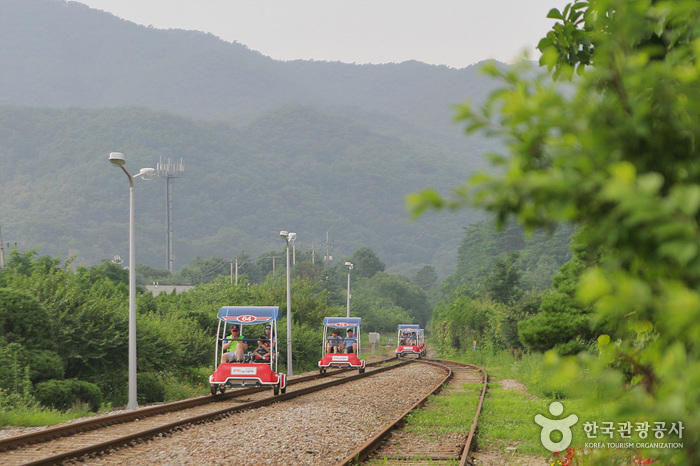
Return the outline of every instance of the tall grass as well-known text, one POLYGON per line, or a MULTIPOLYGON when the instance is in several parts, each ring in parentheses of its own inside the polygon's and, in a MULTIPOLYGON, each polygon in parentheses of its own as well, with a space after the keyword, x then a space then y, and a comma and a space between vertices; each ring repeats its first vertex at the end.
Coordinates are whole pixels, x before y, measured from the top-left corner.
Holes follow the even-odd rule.
MULTIPOLYGON (((446 350, 440 352, 439 357, 476 365, 484 368, 490 376, 489 387, 479 422, 479 428, 477 441, 480 449, 486 450, 507 451, 540 456, 544 459, 551 458, 551 453, 543 447, 540 438, 542 428, 533 421, 538 413, 550 418, 549 407, 553 401, 562 400, 566 413, 575 414, 580 418, 578 428, 587 420, 601 421, 613 421, 614 401, 606 400, 604 390, 588 379, 587 374, 576 369, 575 365, 564 362, 555 366, 551 356, 537 353, 517 355, 504 351, 474 351, 470 349, 465 351, 446 350), (520 383, 505 383, 509 379, 520 383)), ((573 429, 572 445, 582 445, 589 441, 581 428, 573 429)))
POLYGON ((0 427, 11 426, 20 426, 27 427, 56 425, 71 420, 96 414, 86 407, 82 408, 76 408, 63 412, 53 409, 39 407, 14 408, 7 410, 0 410, 0 427))
POLYGON ((431 436, 457 432, 466 435, 469 431, 478 403, 481 384, 465 384, 458 388, 465 391, 454 391, 444 390, 438 395, 431 395, 423 409, 414 410, 407 416, 405 431, 431 436))
MULTIPOLYGON (((103 404, 98 413, 91 411, 85 403, 77 403, 69 409, 62 411, 47 407, 40 404, 31 396, 31 391, 25 393, 11 392, 0 390, 0 427, 29 427, 54 425, 74 419, 111 411, 113 408, 111 404, 103 404)), ((155 381, 161 385, 164 402, 176 401, 209 393, 208 377, 211 373, 211 367, 197 369, 189 368, 179 374, 159 374, 155 381)))

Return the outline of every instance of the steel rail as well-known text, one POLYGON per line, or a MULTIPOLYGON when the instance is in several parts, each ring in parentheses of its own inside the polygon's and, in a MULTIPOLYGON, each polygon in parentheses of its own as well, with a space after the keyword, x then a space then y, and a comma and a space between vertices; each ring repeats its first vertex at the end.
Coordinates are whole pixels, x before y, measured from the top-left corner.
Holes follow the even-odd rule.
MULTIPOLYGON (((409 361, 403 361, 367 372, 336 379, 321 384, 250 402, 204 414, 195 416, 117 438, 97 444, 62 453, 25 463, 23 465, 46 465, 59 464, 64 461, 72 459, 78 459, 86 455, 95 454, 154 437, 160 434, 169 432, 187 425, 197 424, 222 418, 234 413, 265 406, 311 393, 397 368, 410 363, 409 361)), ((321 377, 310 376, 306 381, 321 377)), ((338 374, 335 370, 332 374, 338 374)))
MULTIPOLYGON (((135 421, 143 418, 194 407, 206 404, 220 402, 270 389, 269 387, 253 387, 238 389, 217 396, 207 395, 169 403, 141 408, 126 412, 86 420, 7 438, 0 440, 0 453, 33 444, 50 441, 54 439, 68 436, 113 425, 135 421)), ((324 374, 314 374, 293 378, 288 381, 287 386, 310 381, 334 375, 347 370, 341 368, 324 374)), ((397 359, 389 358, 387 359, 366 364, 366 367, 380 365, 397 359)))
POLYGON ((465 465, 470 453, 478 421, 486 391, 488 380, 488 376, 483 368, 469 364, 443 360, 431 359, 414 359, 410 362, 418 363, 431 364, 444 368, 448 371, 448 375, 429 393, 410 408, 405 411, 393 422, 387 426, 366 442, 351 454, 338 463, 337 466, 344 466, 357 464, 368 459, 371 454, 391 432, 403 422, 410 412, 424 404, 430 396, 440 391, 443 387, 453 376, 453 371, 444 364, 450 364, 468 367, 481 372, 483 377, 483 384, 478 405, 471 429, 465 442, 465 445, 460 456, 460 465, 465 465))
POLYGON ((469 457, 478 422, 478 419, 482 409, 488 384, 488 375, 484 369, 480 367, 468 364, 466 365, 478 370, 482 373, 483 380, 483 384, 477 409, 473 420, 472 425, 463 449, 460 460, 460 466, 465 466, 469 457))
POLYGON ((371 452, 375 450, 379 444, 383 441, 390 432, 402 422, 409 413, 426 402, 430 395, 438 392, 446 382, 452 378, 453 373, 450 368, 438 363, 434 363, 425 359, 421 360, 413 359, 415 360, 406 360, 406 362, 414 363, 418 362, 435 365, 443 368, 447 370, 447 375, 436 385, 434 389, 401 414, 397 419, 371 438, 339 463, 338 466, 342 466, 356 464, 367 459, 371 452))

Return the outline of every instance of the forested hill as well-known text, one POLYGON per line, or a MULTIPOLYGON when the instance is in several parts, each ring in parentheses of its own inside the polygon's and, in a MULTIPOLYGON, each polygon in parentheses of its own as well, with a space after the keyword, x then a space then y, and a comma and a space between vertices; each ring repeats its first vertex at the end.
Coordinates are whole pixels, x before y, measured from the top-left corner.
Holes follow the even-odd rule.
MULTIPOLYGON (((156 164, 161 157, 185 160, 185 179, 174 181, 173 210, 176 270, 197 256, 219 255, 230 259, 242 251, 254 255, 283 247, 277 232, 284 229, 299 233, 298 246, 318 250, 328 231, 338 258, 362 246, 371 246, 392 271, 409 273, 428 263, 443 276, 454 270, 456 246, 475 214, 468 211, 459 216, 435 215, 411 223, 404 207, 405 194, 428 187, 446 189, 464 180, 492 147, 480 139, 466 138, 453 120, 455 103, 483 100, 491 83, 473 66, 460 70, 414 62, 380 65, 361 65, 307 61, 280 62, 209 34, 179 30, 159 30, 138 25, 75 2, 56 0, 0 0, 0 225, 4 240, 25 249, 40 245, 40 252, 93 264, 127 251, 128 192, 125 177, 106 162, 109 151, 125 152, 131 171, 156 164)), ((165 268, 165 181, 137 184, 137 262, 165 268)))
MULTIPOLYGON (((109 110, 57 109, 0 106, 0 156, 4 168, 0 172, 0 210, 3 238, 26 249, 40 244, 42 254, 76 256, 80 262, 97 263, 116 254, 128 257, 128 182, 122 172, 109 164, 107 157, 111 149, 119 148, 127 155, 127 167, 136 174, 140 167, 154 166, 162 154, 187 154, 185 177, 173 181, 173 192, 176 266, 180 267, 196 256, 233 258, 243 250, 254 255, 284 248, 278 234, 283 228, 299 233, 298 248, 310 248, 314 242, 319 259, 326 230, 330 232, 335 254, 346 255, 367 244, 390 264, 440 264, 450 259, 469 216, 434 216, 412 223, 403 206, 405 194, 425 186, 453 185, 465 177, 469 167, 430 162, 430 154, 419 154, 408 145, 339 116, 333 118, 303 106, 284 108, 240 128, 229 123, 194 121, 176 115, 139 108, 121 108, 109 110)), ((136 181, 136 210, 138 262, 165 269, 165 180, 136 181)))
POLYGON ((0 43, 3 65, 0 69, 0 103, 37 106, 69 106, 92 107, 136 105, 165 110, 197 118, 249 120, 283 104, 296 103, 325 107, 349 106, 393 116, 413 125, 426 125, 433 129, 451 127, 451 105, 463 101, 466 97, 483 95, 488 81, 472 66, 461 70, 415 62, 379 65, 358 65, 335 62, 301 61, 281 62, 262 55, 238 43, 228 43, 210 34, 180 30, 162 30, 141 26, 79 3, 56 0, 0 0, 0 43))

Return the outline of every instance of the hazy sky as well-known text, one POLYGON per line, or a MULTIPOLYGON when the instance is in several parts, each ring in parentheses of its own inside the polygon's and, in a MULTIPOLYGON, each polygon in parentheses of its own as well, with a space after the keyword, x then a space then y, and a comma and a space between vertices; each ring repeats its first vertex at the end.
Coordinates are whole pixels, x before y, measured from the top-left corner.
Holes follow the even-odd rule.
POLYGON ((432 64, 440 64, 461 68, 485 59, 493 58, 510 63, 522 57, 523 51, 529 50, 531 59, 539 58, 535 46, 555 22, 545 17, 553 6, 560 9, 570 1, 563 0, 77 0, 82 3, 136 23, 164 29, 177 28, 209 32, 229 42, 236 41, 267 56, 280 60, 307 59, 337 61, 356 64, 398 62, 413 59, 432 64))

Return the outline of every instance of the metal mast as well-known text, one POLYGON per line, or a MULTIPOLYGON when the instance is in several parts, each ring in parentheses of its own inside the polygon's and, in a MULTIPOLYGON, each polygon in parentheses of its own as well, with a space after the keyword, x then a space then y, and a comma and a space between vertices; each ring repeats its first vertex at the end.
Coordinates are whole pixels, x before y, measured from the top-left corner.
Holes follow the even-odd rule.
POLYGON ((162 158, 162 156, 156 167, 157 176, 166 178, 166 213, 167 221, 166 244, 166 268, 173 274, 174 263, 173 248, 172 211, 172 190, 171 181, 175 178, 180 178, 184 176, 184 164, 181 157, 180 163, 174 163, 169 157, 165 163, 162 158))
POLYGON ((323 258, 325 262, 329 264, 333 261, 333 257, 330 253, 332 247, 332 243, 329 240, 329 234, 327 230, 326 234, 326 238, 325 247, 326 253, 323 258))

